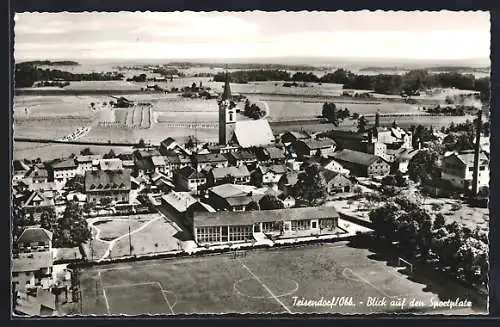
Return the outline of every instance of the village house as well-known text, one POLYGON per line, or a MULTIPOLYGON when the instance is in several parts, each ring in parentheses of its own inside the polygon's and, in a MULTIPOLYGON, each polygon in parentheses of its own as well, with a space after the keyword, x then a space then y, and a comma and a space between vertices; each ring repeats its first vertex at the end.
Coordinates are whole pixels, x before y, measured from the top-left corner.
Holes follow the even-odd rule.
POLYGON ((221 144, 212 144, 208 143, 205 147, 210 153, 215 153, 228 154, 234 152, 236 152, 240 150, 240 146, 233 144, 219 145, 221 144))
POLYGON ((154 167, 154 171, 157 173, 161 173, 163 174, 167 172, 167 166, 165 161, 163 157, 161 156, 152 156, 151 159, 152 163, 154 167))
POLYGON ((101 159, 97 160, 96 165, 96 169, 104 171, 113 171, 120 170, 124 169, 122 160, 119 158, 112 158, 110 159, 101 159))
MULTIPOLYGON (((472 187, 472 183, 474 166, 474 151, 472 150, 456 153, 456 152, 444 157, 441 161, 441 179, 450 183, 453 187, 461 189, 468 189, 472 187)), ((481 151, 479 158, 478 187, 489 187, 489 177, 490 173, 489 168, 489 160, 485 153, 481 151)))
POLYGON ((210 172, 208 176, 208 185, 218 185, 227 183, 240 184, 246 184, 250 182, 250 174, 246 166, 242 165, 243 166, 234 167, 234 166, 219 168, 213 168, 210 172))
POLYGON ((329 159, 322 165, 325 170, 326 170, 345 175, 349 175, 350 173, 350 171, 349 170, 344 168, 340 163, 333 159, 329 159))
POLYGON ((177 171, 175 174, 175 182, 176 186, 179 190, 184 191, 190 192, 194 194, 198 193, 207 183, 207 179, 204 173, 196 171, 195 169, 190 166, 185 166, 177 171))
POLYGON ((285 209, 291 208, 295 206, 296 203, 295 198, 290 195, 286 196, 283 193, 279 198, 282 202, 285 209))
POLYGON ((327 170, 323 170, 322 173, 324 177, 327 184, 327 190, 328 194, 342 193, 347 192, 351 192, 353 184, 349 178, 344 175, 340 173, 327 170))
POLYGON ((264 196, 260 194, 255 194, 257 187, 250 186, 231 184, 223 184, 221 185, 215 186, 208 189, 208 201, 216 210, 235 211, 245 211, 247 206, 253 201, 258 202, 264 196))
POLYGON ((174 150, 178 145, 177 141, 170 137, 167 137, 166 139, 160 142, 160 146, 159 150, 161 155, 167 155, 169 152, 174 150))
POLYGON ((311 138, 310 135, 305 132, 301 131, 289 131, 284 133, 281 137, 281 141, 286 147, 290 146, 294 147, 295 143, 300 140, 307 140, 311 138))
POLYGON ((190 193, 186 192, 177 192, 173 191, 169 193, 164 195, 163 195, 161 200, 164 211, 165 210, 171 214, 173 214, 181 219, 181 223, 185 225, 186 227, 191 228, 190 224, 192 223, 192 216, 194 212, 216 212, 216 210, 209 205, 205 203, 199 201, 193 197, 190 193))
POLYGON ((257 148, 255 153, 259 162, 263 162, 273 164, 284 164, 286 160, 286 157, 283 149, 281 149, 275 146, 268 146, 270 147, 265 147, 257 148))
POLYGON ((35 191, 32 191, 27 194, 29 194, 22 203, 20 207, 24 215, 32 215, 35 221, 39 221, 41 213, 46 210, 55 210, 55 202, 53 197, 49 197, 44 194, 44 192, 39 190, 35 191))
POLYGON ((119 158, 122 162, 123 169, 128 169, 132 171, 136 170, 135 169, 134 154, 132 153, 121 153, 116 157, 119 158))
POLYGON ((27 289, 23 291, 19 291, 13 287, 14 296, 14 300, 12 304, 13 308, 13 312, 17 315, 30 317, 37 316, 57 316, 56 305, 56 296, 48 289, 43 289, 39 287, 32 289, 27 289))
POLYGON ((207 246, 221 244, 244 242, 252 242, 256 240, 268 239, 269 237, 282 238, 293 238, 308 237, 316 235, 333 234, 343 231, 338 226, 339 215, 334 207, 321 207, 319 208, 297 208, 274 210, 266 210, 264 215, 261 211, 233 212, 219 212, 215 213, 205 212, 196 212, 193 216, 193 233, 195 242, 201 246, 207 246))
POLYGON ((255 154, 249 151, 243 150, 241 151, 228 153, 226 156, 230 165, 235 166, 240 166, 245 165, 251 169, 254 169, 257 163, 257 158, 255 154))
POLYGON ((49 174, 48 170, 43 167, 43 165, 35 165, 27 174, 23 180, 24 181, 29 185, 34 184, 45 184, 49 182, 49 174))
POLYGON ((393 165, 393 169, 394 171, 398 171, 404 174, 408 173, 408 167, 410 160, 420 151, 417 149, 403 149, 403 150, 396 154, 395 157, 393 165))
POLYGON ((259 166, 253 173, 253 177, 254 185, 258 186, 263 185, 277 186, 279 182, 282 177, 287 171, 286 166, 282 165, 271 165, 269 166, 259 166))
POLYGON ((319 140, 308 139, 304 140, 299 140, 295 142, 295 152, 299 158, 309 156, 326 156, 332 154, 335 150, 335 142, 331 140, 323 139, 325 140, 319 140))
POLYGON ((12 178, 14 182, 21 180, 24 178, 30 169, 28 165, 24 162, 21 160, 13 160, 12 167, 12 178))
POLYGON ((208 171, 213 168, 217 167, 221 168, 224 167, 228 167, 228 160, 224 155, 215 153, 212 153, 208 154, 196 154, 194 158, 196 164, 196 168, 199 172, 202 170, 208 171))
POLYGON ((27 227, 21 234, 17 240, 13 245, 12 254, 13 252, 12 265, 12 284, 19 290, 32 287, 41 286, 47 289, 51 282, 53 262, 52 249, 52 233, 40 227, 27 227))
POLYGON ((278 189, 283 192, 283 195, 286 196, 293 194, 295 186, 296 185, 298 181, 298 177, 299 173, 296 171, 290 170, 288 169, 285 174, 282 175, 278 183, 278 189))
POLYGON ((53 179, 55 183, 62 185, 66 184, 67 181, 75 177, 77 172, 77 165, 74 159, 66 159, 68 160, 57 161, 53 163, 50 167, 51 174, 53 179))
POLYGON ((99 160, 102 159, 102 155, 80 155, 75 157, 75 162, 77 166, 77 174, 80 175, 84 175, 86 171, 89 171, 94 169, 93 163, 95 160, 99 160))
POLYGON ((131 187, 131 173, 129 170, 107 171, 97 170, 99 171, 87 171, 85 174, 85 191, 87 198, 87 202, 95 203, 100 201, 105 198, 109 198, 113 201, 118 202, 129 202, 129 199, 131 187))
POLYGON ((385 161, 381 158, 373 155, 361 152, 345 149, 344 150, 337 152, 332 155, 333 159, 337 161, 344 167, 349 170, 351 174, 360 177, 385 176, 390 173, 390 165, 385 161))

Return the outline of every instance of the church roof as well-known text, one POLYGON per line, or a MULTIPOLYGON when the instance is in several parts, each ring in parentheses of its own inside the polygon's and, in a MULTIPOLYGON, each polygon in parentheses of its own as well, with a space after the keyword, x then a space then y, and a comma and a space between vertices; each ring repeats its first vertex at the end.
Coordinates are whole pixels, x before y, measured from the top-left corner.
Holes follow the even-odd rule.
POLYGON ((225 79, 224 90, 222 96, 222 100, 231 100, 232 98, 232 96, 230 86, 229 77, 229 73, 226 72, 225 79))
POLYGON ((246 148, 265 146, 270 144, 274 142, 274 136, 268 121, 264 119, 258 120, 250 120, 240 121, 236 122, 235 131, 236 138, 238 143, 241 147, 246 148))

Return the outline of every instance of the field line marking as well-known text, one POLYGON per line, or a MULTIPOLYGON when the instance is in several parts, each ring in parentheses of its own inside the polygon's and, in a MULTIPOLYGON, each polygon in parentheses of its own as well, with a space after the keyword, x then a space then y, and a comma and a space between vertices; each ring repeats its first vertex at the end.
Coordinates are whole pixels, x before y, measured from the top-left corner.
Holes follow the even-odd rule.
MULTIPOLYGON (((342 272, 350 271, 351 273, 352 274, 360 280, 377 290, 382 294, 387 297, 392 297, 383 291, 381 289, 374 285, 369 281, 362 277, 358 274, 353 271, 352 269, 348 268, 344 268, 344 271, 342 272)), ((344 275, 343 273, 344 277, 347 277, 344 275)))
POLYGON ((101 274, 100 270, 98 274, 101 285, 102 291, 103 289, 103 294, 105 301, 106 308, 108 316, 110 313, 110 309, 108 300, 104 286, 101 275, 101 274))
POLYGON ((239 258, 238 260, 239 262, 242 266, 244 268, 253 276, 255 280, 261 284, 262 286, 271 296, 273 298, 289 313, 292 314, 292 312, 276 295, 270 290, 268 286, 263 283, 258 276, 253 273, 239 258))
POLYGON ((168 299, 165 294, 166 291, 163 288, 160 282, 156 281, 158 282, 155 282, 159 287, 162 295, 166 302, 171 312, 171 313, 175 315, 175 313, 172 306, 171 305, 168 299))
POLYGON ((138 286, 147 285, 153 285, 157 282, 143 282, 139 283, 132 283, 128 284, 126 283, 122 284, 118 284, 107 286, 105 287, 109 289, 110 288, 128 287, 138 286))

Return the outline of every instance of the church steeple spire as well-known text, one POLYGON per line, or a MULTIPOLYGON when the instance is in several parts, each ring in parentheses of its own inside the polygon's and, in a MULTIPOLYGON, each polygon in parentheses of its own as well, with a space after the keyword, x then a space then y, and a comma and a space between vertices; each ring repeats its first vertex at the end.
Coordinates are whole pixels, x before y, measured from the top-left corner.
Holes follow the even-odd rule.
POLYGON ((230 87, 229 74, 226 69, 225 80, 224 90, 222 96, 222 100, 231 100, 232 98, 231 90, 230 87))

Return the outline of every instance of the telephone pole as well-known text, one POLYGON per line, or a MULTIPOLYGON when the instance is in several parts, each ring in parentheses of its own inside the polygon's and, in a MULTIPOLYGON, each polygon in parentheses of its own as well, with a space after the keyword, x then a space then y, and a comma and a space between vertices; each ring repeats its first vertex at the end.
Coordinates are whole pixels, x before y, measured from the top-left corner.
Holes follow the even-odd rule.
POLYGON ((129 233, 128 231, 129 237, 129 244, 130 256, 132 256, 132 246, 131 239, 130 224, 128 229, 129 233))

